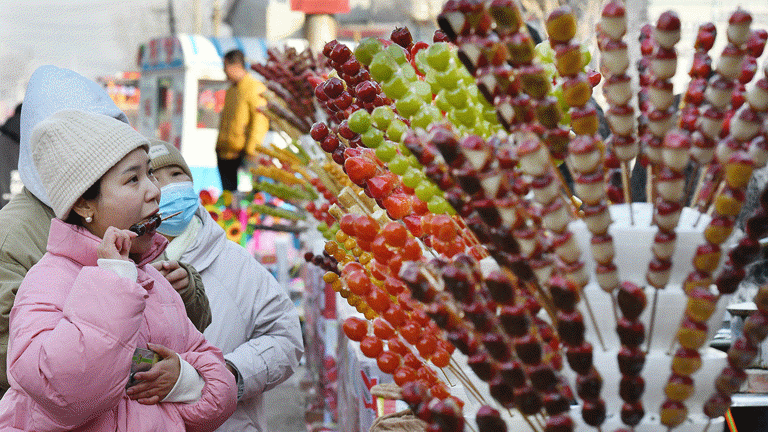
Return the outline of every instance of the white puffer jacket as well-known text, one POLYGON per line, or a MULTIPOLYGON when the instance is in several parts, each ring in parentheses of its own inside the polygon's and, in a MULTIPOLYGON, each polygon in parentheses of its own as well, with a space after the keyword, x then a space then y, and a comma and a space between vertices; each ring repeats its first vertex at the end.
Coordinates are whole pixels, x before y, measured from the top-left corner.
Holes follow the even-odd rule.
POLYGON ((184 233, 172 241, 166 251, 168 258, 182 261, 195 267, 201 275, 212 311, 212 323, 204 332, 206 339, 223 351, 225 359, 236 367, 242 378, 243 392, 234 413, 217 431, 251 431, 266 432, 265 415, 262 399, 262 393, 276 386, 292 375, 303 353, 302 335, 296 308, 275 278, 242 247, 227 239, 224 231, 201 206, 184 233))

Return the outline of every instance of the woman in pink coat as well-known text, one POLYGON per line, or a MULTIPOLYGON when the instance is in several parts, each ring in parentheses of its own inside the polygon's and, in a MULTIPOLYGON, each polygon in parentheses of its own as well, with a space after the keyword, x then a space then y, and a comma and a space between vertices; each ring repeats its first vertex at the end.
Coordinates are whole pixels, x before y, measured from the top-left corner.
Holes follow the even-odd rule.
POLYGON ((8 350, 8 369, 11 388, 0 401, 0 431, 214 431, 236 408, 237 387, 233 376, 226 368, 221 351, 208 343, 187 318, 182 300, 163 276, 149 263, 164 250, 168 240, 152 231, 139 237, 127 228, 151 217, 158 212, 159 191, 149 167, 148 142, 131 127, 108 116, 73 110, 56 112, 36 127, 32 134, 33 157, 57 217, 52 223, 46 254, 28 273, 18 291, 10 319, 10 338, 8 350), (148 348, 160 354, 162 367, 134 375, 138 383, 127 388, 134 351, 148 348))

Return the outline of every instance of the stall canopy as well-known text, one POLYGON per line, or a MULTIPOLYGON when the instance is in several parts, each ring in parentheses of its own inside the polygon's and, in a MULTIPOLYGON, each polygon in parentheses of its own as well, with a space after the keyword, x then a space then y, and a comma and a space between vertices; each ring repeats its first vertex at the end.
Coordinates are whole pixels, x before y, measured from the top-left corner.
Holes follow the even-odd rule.
POLYGON ((139 65, 142 71, 148 71, 185 67, 217 68, 221 70, 222 64, 221 59, 226 52, 235 49, 239 49, 244 52, 247 62, 251 63, 262 62, 266 59, 266 43, 264 39, 256 38, 226 37, 208 37, 199 35, 179 34, 178 35, 164 38, 153 39, 140 47, 139 56, 139 65))

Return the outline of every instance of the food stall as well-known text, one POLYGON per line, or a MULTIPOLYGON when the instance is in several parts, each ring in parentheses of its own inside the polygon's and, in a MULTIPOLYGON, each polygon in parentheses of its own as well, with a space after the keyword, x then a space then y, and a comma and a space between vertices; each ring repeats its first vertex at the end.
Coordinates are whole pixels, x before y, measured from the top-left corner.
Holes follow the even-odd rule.
POLYGON ((229 85, 224 74, 222 58, 225 53, 233 49, 240 49, 245 55, 247 63, 262 62, 266 60, 266 45, 264 39, 231 37, 225 38, 206 37, 201 35, 180 34, 170 37, 152 39, 140 47, 138 56, 141 75, 139 80, 140 102, 137 122, 135 126, 142 134, 171 142, 180 149, 195 178, 195 187, 199 190, 211 187, 220 188, 220 182, 216 168, 215 144, 218 132, 219 114, 223 105, 225 92, 229 85))

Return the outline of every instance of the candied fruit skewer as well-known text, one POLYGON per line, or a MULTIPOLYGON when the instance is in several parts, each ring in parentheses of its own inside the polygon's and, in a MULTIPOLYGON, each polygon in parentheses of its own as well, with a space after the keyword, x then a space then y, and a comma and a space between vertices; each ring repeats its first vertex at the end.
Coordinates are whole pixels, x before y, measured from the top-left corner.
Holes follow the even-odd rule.
MULTIPOLYGON (((505 288, 506 284, 502 282, 501 273, 494 277, 494 283, 490 285, 490 279, 486 279, 479 289, 474 278, 479 275, 476 261, 465 255, 457 258, 455 266, 445 264, 443 277, 447 290, 453 294, 457 300, 473 302, 465 307, 465 319, 472 319, 475 330, 484 329, 485 333, 481 338, 489 350, 495 359, 500 355, 504 358, 513 352, 503 350, 499 351, 499 347, 510 344, 508 342, 499 344, 504 338, 499 339, 498 336, 503 334, 496 324, 493 311, 472 300, 479 296, 471 294, 478 290, 487 290, 491 297, 498 301, 510 301, 509 292, 510 288, 505 288)), ((499 393, 503 384, 494 380, 492 375, 488 375, 491 371, 488 363, 489 359, 487 355, 471 356, 470 364, 480 377, 487 381, 490 380, 492 395, 498 398, 504 393, 499 393)), ((408 279, 412 285, 419 279, 418 272, 409 269, 409 273, 417 277, 408 279)), ((538 338, 534 334, 532 342, 538 338)), ((507 284, 512 282, 506 279, 507 284)), ((467 352, 469 356, 473 352, 467 352)), ((537 344, 542 342, 533 342, 537 344)))
POLYGON ((659 291, 667 286, 671 265, 671 254, 666 252, 674 250, 675 239, 674 230, 679 220, 680 210, 685 203, 685 187, 684 170, 688 163, 691 141, 687 132, 680 129, 672 131, 675 121, 675 115, 672 110, 672 90, 671 79, 676 70, 677 56, 674 47, 680 38, 680 20, 676 13, 668 11, 661 14, 653 31, 654 51, 650 65, 652 80, 648 91, 650 112, 648 116, 650 133, 662 142, 655 180, 656 199, 653 206, 653 221, 658 227, 663 236, 656 237, 652 246, 654 256, 649 265, 646 275, 647 283, 655 288, 651 311, 648 334, 646 352, 650 351, 654 332, 659 291), (657 242, 660 237, 665 240, 663 249, 657 242))
MULTIPOLYGON (((693 281, 690 285, 683 284, 689 297, 686 317, 678 332, 677 340, 684 348, 697 350, 702 333, 706 336, 706 322, 712 312, 719 296, 731 294, 744 275, 743 266, 754 258, 758 238, 764 234, 761 230, 749 230, 746 237, 729 254, 728 262, 717 278, 715 283, 718 290, 717 297, 705 290, 717 264, 715 257, 719 259, 720 249, 718 245, 724 241, 730 231, 728 225, 721 227, 718 221, 732 219, 740 212, 743 202, 743 194, 754 167, 754 162, 745 151, 740 150, 731 154, 724 168, 724 192, 716 196, 715 203, 714 217, 705 231, 705 244, 698 248, 694 257, 694 271, 708 276, 698 282, 690 275, 686 282, 693 281), (705 283, 704 287, 696 286, 705 283)), ((723 395, 722 389, 718 389, 720 396, 713 396, 704 408, 710 417, 717 416, 723 403, 729 399, 727 395, 723 395)), ((761 214, 757 214, 754 220, 761 220, 761 214)), ((749 221, 751 228, 755 226, 755 221, 749 221)), ((766 206, 761 202, 763 213, 766 206)))
MULTIPOLYGON (((567 240, 560 247, 556 248, 555 252, 564 264, 563 269, 565 277, 573 281, 582 290, 589 280, 582 275, 583 263, 581 259, 581 253, 568 227, 569 217, 563 210, 557 211, 558 203, 562 198, 558 196, 551 198, 549 202, 541 202, 545 197, 534 195, 534 200, 538 201, 543 207, 542 225, 553 235, 559 235, 567 240)), ((535 134, 529 133, 518 136, 517 152, 520 158, 520 169, 526 174, 535 178, 544 175, 552 169, 548 162, 548 151, 535 134)), ((584 297, 584 303, 594 327, 599 341, 605 351, 605 346, 599 328, 596 323, 592 309, 586 297, 584 297)), ((539 284, 546 284, 548 280, 539 280, 539 284)), ((599 192, 598 187, 593 189, 599 192)), ((563 204, 558 204, 561 209, 563 204)))
POLYGON ((768 323, 768 285, 761 285, 754 299, 757 309, 745 321, 743 333, 728 351, 729 365, 725 367, 716 380, 716 392, 706 401, 704 413, 711 419, 724 415, 730 406, 731 400, 730 396, 738 390, 746 378, 745 370, 757 355, 757 348, 765 339, 767 335, 768 323))
POLYGON ((689 199, 695 200, 698 195, 704 180, 706 173, 714 155, 715 140, 701 131, 704 124, 709 121, 707 112, 714 112, 704 104, 706 100, 705 95, 712 66, 712 60, 708 53, 714 43, 717 33, 715 25, 710 22, 700 25, 694 47, 695 51, 693 61, 689 75, 691 79, 682 99, 683 107, 680 118, 681 128, 688 130, 692 133, 692 142, 691 157, 696 165, 694 178, 698 179, 689 199), (699 121, 703 122, 701 126, 696 125, 699 121))
POLYGON ((635 136, 634 111, 630 109, 628 104, 632 97, 631 80, 626 73, 629 63, 627 55, 626 45, 623 41, 623 37, 626 32, 626 13, 624 5, 620 0, 614 0, 607 3, 603 9, 598 27, 604 42, 597 44, 602 54, 601 63, 606 80, 603 86, 603 92, 609 104, 609 125, 613 135, 607 143, 612 153, 618 157, 620 164, 622 185, 624 200, 629 206, 630 224, 634 225, 634 214, 632 210, 632 201, 628 163, 638 155, 638 144, 635 136))

